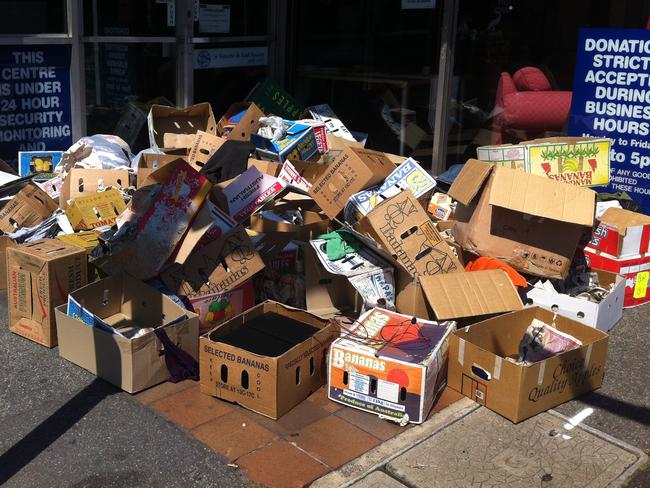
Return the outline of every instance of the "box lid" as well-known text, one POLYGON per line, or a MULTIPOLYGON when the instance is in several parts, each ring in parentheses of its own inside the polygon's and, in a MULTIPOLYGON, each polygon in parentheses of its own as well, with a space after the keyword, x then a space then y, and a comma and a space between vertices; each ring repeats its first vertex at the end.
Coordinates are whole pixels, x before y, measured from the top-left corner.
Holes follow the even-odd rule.
POLYGON ((523 304, 514 286, 508 276, 502 269, 469 272, 441 274, 420 277, 421 285, 428 301, 439 320, 444 320, 507 312, 523 309, 523 304))
POLYGON ((465 164, 463 168, 454 181, 449 190, 448 193, 452 198, 467 206, 475 197, 486 179, 490 174, 495 165, 474 159, 469 159, 465 164))
POLYGON ((622 236, 626 235, 628 227, 640 226, 650 224, 650 216, 619 208, 608 208, 600 218, 599 221, 617 229, 622 236))
POLYGON ((544 177, 530 174, 504 167, 496 167, 493 172, 492 186, 489 197, 489 204, 540 217, 592 227, 595 213, 595 194, 593 190, 560 182, 544 177))

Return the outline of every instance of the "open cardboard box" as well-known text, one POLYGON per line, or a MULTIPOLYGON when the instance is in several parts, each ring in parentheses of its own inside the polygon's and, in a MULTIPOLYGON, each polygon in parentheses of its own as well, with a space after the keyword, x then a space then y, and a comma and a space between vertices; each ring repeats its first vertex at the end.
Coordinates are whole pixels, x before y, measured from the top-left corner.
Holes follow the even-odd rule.
POLYGON ((255 146, 258 157, 282 163, 287 159, 297 159, 306 160, 318 153, 318 147, 313 128, 309 125, 301 122, 290 122, 290 126, 286 128, 286 133, 282 139, 276 140, 257 134, 251 134, 250 140, 255 146))
POLYGON ((143 328, 163 328, 171 342, 198 360, 198 316, 182 308, 172 300, 155 289, 132 278, 124 275, 105 278, 70 293, 68 304, 59 305, 56 310, 60 356, 89 371, 130 393, 135 393, 167 380, 170 374, 165 362, 165 348, 153 331, 132 339, 116 334, 113 330, 129 330, 143 328), (89 320, 97 325, 88 325, 89 320))
POLYGON ((57 208, 56 202, 45 192, 32 182, 29 182, 4 205, 0 210, 0 231, 7 233, 12 233, 21 228, 26 227, 34 227, 50 217, 57 208))
POLYGON ((200 171, 214 154, 227 140, 223 138, 204 131, 198 131, 189 151, 187 159, 190 165, 191 165, 198 171, 200 171))
POLYGON ((308 312, 285 306, 276 302, 266 301, 220 325, 200 338, 200 377, 201 392, 232 402, 271 418, 278 419, 319 388, 325 381, 325 353, 328 346, 338 335, 338 326, 333 322, 316 316, 308 312))
POLYGON ((180 158, 177 155, 163 154, 143 153, 140 158, 138 165, 136 178, 137 184, 136 183, 137 188, 145 187, 145 182, 150 175, 158 169, 180 158))
POLYGON ((595 206, 595 192, 590 189, 569 185, 546 178, 475 160, 468 160, 449 190, 449 195, 458 201, 455 220, 452 232, 457 242, 463 247, 479 255, 499 258, 521 272, 551 278, 563 279, 568 271, 583 231, 593 225, 595 206))
POLYGON ((532 287, 526 294, 526 306, 538 306, 592 327, 607 332, 622 318, 625 292, 625 277, 618 274, 600 270, 593 270, 598 276, 600 287, 607 289, 613 284, 613 288, 600 303, 596 303, 564 294, 551 292, 543 289, 532 287))
POLYGON ((110 170, 98 169, 72 168, 68 173, 60 190, 59 205, 60 209, 66 209, 69 201, 70 202, 81 196, 95 195, 100 187, 111 187, 119 189, 125 189, 129 187, 130 183, 130 175, 128 169, 114 169, 110 170))
POLYGON ((117 218, 126 208, 124 201, 118 190, 114 189, 111 189, 101 192, 92 193, 75 198, 66 208, 65 213, 72 227, 76 230, 91 230, 100 227, 111 226, 115 223, 117 218))
POLYGON ((648 253, 650 244, 650 216, 619 208, 611 208, 606 210, 598 220, 598 224, 589 243, 589 248, 618 257, 628 257, 648 253))
POLYGON ((475 401, 516 423, 577 397, 582 394, 600 387, 604 377, 608 343, 608 334, 560 315, 555 318, 555 325, 561 331, 571 335, 582 342, 583 346, 526 366, 510 362, 507 357, 518 358, 519 342, 534 318, 553 325, 554 314, 539 307, 533 307, 499 316, 456 331, 451 335, 449 347, 449 367, 447 381, 449 386, 475 401))
POLYGON ((156 148, 165 148, 186 149, 191 147, 197 131, 203 131, 212 134, 216 134, 216 121, 211 106, 207 101, 184 108, 178 108, 159 105, 153 105, 148 115, 148 125, 150 146, 156 148))
POLYGON ((338 155, 331 164, 327 166, 322 174, 314 181, 309 194, 329 217, 333 219, 343 210, 348 200, 353 194, 383 181, 395 168, 395 164, 383 153, 365 149, 346 146, 338 155))
POLYGON ((51 348, 57 345, 57 335, 54 317, 54 307, 65 303, 69 292, 87 284, 87 257, 84 248, 55 239, 45 239, 6 249, 8 311, 9 327, 12 332, 51 348))

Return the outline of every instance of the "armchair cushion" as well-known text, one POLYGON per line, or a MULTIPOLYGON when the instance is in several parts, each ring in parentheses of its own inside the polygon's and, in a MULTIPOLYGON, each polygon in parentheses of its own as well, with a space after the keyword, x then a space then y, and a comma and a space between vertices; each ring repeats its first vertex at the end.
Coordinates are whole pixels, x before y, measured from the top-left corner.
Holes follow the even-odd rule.
POLYGON ((551 86, 549 80, 539 68, 533 67, 524 67, 515 72, 512 78, 518 91, 551 91, 551 86))

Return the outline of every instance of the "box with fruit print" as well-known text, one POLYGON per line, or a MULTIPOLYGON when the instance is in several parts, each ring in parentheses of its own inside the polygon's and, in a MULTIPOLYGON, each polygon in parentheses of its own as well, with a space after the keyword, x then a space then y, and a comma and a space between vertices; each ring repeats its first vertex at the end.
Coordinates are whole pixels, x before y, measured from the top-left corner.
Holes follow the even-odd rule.
POLYGON ((199 335, 207 332, 219 324, 249 309, 255 304, 255 300, 253 282, 250 280, 242 285, 232 290, 219 293, 201 294, 197 294, 188 298, 195 312, 199 317, 199 335))
POLYGON ((599 186, 608 184, 610 175, 610 147, 611 143, 610 139, 568 138, 549 138, 527 142, 527 166, 530 173, 550 178, 579 186, 599 186))

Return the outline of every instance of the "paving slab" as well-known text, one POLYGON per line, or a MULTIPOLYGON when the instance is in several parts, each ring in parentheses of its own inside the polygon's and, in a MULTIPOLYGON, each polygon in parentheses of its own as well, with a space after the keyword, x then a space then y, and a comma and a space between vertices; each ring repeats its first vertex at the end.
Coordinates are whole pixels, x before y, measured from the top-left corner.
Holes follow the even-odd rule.
POLYGON ((618 442, 593 430, 580 427, 565 428, 567 419, 558 414, 546 412, 518 424, 513 423, 482 407, 470 413, 458 421, 441 430, 386 465, 386 472, 408 486, 415 488, 432 486, 433 481, 437 487, 467 487, 494 488, 506 486, 512 488, 538 486, 549 488, 608 487, 621 483, 648 458, 637 449, 618 442))
POLYGON ((370 474, 361 480, 351 485, 351 487, 358 488, 408 488, 398 481, 384 473, 380 471, 375 471, 370 474))

